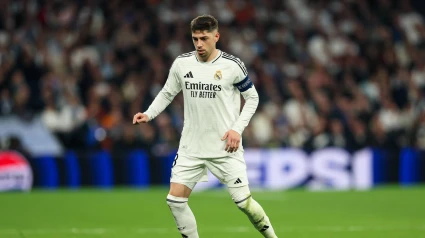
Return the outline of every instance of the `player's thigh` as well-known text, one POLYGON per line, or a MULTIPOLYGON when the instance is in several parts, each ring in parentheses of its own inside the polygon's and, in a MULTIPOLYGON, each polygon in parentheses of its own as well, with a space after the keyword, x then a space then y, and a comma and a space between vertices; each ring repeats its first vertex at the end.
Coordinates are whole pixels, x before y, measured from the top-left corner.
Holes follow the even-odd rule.
MULTIPOLYGON (((207 181, 207 173, 205 164, 203 160, 194 157, 182 155, 177 154, 172 166, 170 182, 172 183, 179 184, 183 185, 191 190, 192 190, 195 184, 202 181, 207 181)), ((176 185, 173 190, 177 189, 181 190, 186 188, 176 185)))
POLYGON ((242 154, 238 154, 230 156, 221 158, 211 159, 206 161, 206 165, 211 172, 219 179, 221 183, 225 184, 229 187, 239 187, 244 186, 249 184, 246 171, 246 164, 242 154))

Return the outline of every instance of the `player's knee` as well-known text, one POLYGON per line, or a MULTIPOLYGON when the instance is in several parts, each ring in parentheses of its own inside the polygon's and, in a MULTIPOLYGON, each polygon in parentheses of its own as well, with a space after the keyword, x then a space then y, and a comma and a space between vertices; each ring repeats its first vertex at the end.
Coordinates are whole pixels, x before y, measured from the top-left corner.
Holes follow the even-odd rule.
POLYGON ((172 210, 175 209, 183 209, 186 205, 187 207, 188 198, 178 197, 173 196, 169 194, 168 193, 166 200, 167 204, 172 210))
POLYGON ((233 188, 229 187, 229 191, 233 200, 237 206, 237 207, 243 211, 247 210, 247 209, 252 198, 248 185, 245 186, 233 188))
POLYGON ((248 212, 250 203, 251 203, 252 199, 252 195, 249 195, 243 199, 239 200, 235 200, 235 203, 239 209, 246 213, 248 212))

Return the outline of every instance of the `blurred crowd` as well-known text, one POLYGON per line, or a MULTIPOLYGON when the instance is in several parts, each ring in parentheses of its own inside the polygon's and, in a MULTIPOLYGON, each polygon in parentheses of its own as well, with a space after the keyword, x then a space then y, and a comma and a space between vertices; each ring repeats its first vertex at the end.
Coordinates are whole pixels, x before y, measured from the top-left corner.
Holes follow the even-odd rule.
POLYGON ((0 116, 14 114, 28 121, 39 115, 46 127, 53 132, 66 148, 79 149, 102 148, 119 152, 141 147, 156 155, 161 155, 177 148, 183 124, 183 100, 181 95, 177 96, 172 104, 152 122, 137 126, 132 125, 132 118, 135 113, 146 110, 165 82, 170 65, 178 55, 194 50, 190 35, 190 21, 199 14, 212 14, 219 20, 220 41, 217 48, 240 58, 245 64, 260 96, 260 107, 242 136, 245 147, 296 147, 311 150, 332 146, 343 147, 352 151, 371 146, 386 148, 398 148, 409 146, 425 149, 425 25, 423 13, 416 11, 414 4, 422 1, 360 0, 226 0, 203 1, 184 0, 174 1, 147 0, 143 1, 97 0, 2 0, 0 4, 0 116))

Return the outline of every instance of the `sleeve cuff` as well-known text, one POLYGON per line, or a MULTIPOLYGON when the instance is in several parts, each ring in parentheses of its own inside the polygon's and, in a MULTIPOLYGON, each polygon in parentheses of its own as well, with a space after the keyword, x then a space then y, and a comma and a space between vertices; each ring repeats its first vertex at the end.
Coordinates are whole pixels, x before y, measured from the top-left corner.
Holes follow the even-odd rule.
POLYGON ((233 129, 231 130, 237 131, 235 132, 239 133, 239 134, 241 137, 244 129, 245 128, 240 128, 236 126, 231 128, 233 129))
POLYGON ((144 111, 146 112, 143 112, 143 114, 147 115, 150 122, 152 119, 152 117, 151 117, 149 112, 148 111, 144 111))

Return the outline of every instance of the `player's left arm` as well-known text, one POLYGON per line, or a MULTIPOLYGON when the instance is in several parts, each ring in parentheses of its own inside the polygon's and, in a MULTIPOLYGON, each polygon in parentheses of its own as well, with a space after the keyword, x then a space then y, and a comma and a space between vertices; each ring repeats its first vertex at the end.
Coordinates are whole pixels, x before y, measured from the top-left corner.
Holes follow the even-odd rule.
POLYGON ((245 104, 244 105, 241 113, 234 125, 233 124, 232 129, 227 132, 222 139, 223 140, 227 139, 227 143, 225 149, 228 152, 235 152, 239 147, 243 131, 248 124, 255 112, 258 106, 259 102, 259 97, 254 85, 250 79, 248 75, 245 67, 242 62, 240 69, 238 69, 238 76, 234 85, 241 93, 245 100, 245 104))

